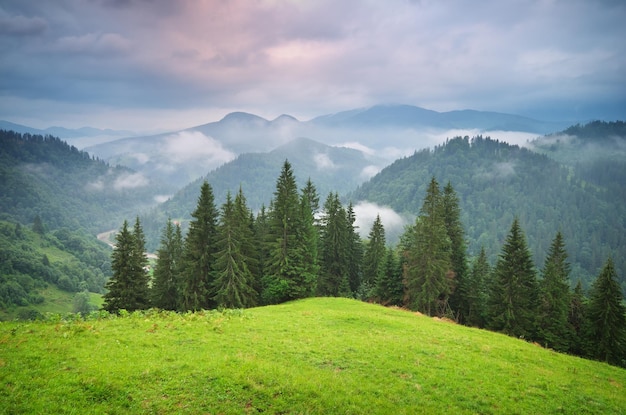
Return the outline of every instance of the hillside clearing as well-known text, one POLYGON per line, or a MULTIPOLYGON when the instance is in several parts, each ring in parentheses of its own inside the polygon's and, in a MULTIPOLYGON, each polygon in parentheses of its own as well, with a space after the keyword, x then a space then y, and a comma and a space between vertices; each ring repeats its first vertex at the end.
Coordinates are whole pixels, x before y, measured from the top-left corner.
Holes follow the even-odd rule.
POLYGON ((154 311, 85 321, 0 322, 0 412, 5 413, 315 413, 392 413, 396 414, 435 413, 623 413, 626 406, 626 370, 546 350, 530 343, 486 331, 464 327, 403 311, 346 299, 319 298, 260 308, 181 314, 154 311))

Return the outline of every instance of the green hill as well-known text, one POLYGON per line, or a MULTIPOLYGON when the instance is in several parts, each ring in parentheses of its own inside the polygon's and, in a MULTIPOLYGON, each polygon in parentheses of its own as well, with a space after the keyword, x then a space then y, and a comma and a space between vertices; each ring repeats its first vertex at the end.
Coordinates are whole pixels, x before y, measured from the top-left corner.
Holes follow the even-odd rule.
POLYGON ((14 223, 0 221, 0 320, 19 318, 37 318, 48 312, 64 313, 73 311, 73 301, 76 293, 85 290, 91 292, 91 301, 97 303, 98 294, 104 293, 104 285, 111 272, 110 247, 83 233, 62 228, 55 231, 37 233, 29 227, 14 223))
POLYGON ((444 414, 505 413, 622 414, 626 405, 626 370, 599 363, 564 355, 507 336, 453 324, 408 312, 346 299, 318 298, 242 311, 232 310, 180 314, 152 311, 119 317, 98 315, 84 321, 0 322, 0 413, 211 413, 230 414, 263 413, 378 414, 444 414))

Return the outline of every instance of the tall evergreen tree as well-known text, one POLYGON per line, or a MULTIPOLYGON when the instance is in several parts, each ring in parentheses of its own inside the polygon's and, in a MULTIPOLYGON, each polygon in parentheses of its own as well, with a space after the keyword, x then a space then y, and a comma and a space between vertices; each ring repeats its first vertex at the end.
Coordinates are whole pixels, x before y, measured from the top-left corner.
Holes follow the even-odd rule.
POLYGON ((570 266, 567 260, 567 254, 561 232, 557 232, 549 251, 542 273, 542 278, 539 284, 538 337, 543 344, 558 351, 568 351, 572 331, 568 321, 570 302, 569 278, 570 266))
POLYGON ((489 328, 503 332, 509 335, 531 339, 535 338, 535 318, 537 310, 537 303, 538 289, 533 261, 518 219, 515 218, 494 270, 494 278, 491 285, 489 304, 489 328))
POLYGON ((220 248, 217 253, 215 262, 216 276, 214 284, 215 300, 218 306, 230 308, 242 308, 256 305, 257 294, 253 287, 253 276, 248 267, 248 261, 253 259, 245 254, 245 239, 251 237, 246 233, 249 229, 247 212, 238 211, 229 191, 225 202, 221 209, 221 214, 218 229, 218 244, 220 248))
POLYGON ((269 256, 264 276, 262 297, 265 303, 276 303, 309 296, 313 293, 317 276, 315 270, 317 264, 309 262, 315 255, 316 246, 311 245, 314 240, 317 245, 315 238, 316 231, 313 224, 313 217, 308 198, 299 198, 295 177, 290 163, 286 159, 276 184, 276 188, 268 216, 269 222, 268 236, 269 244, 269 256), (303 206, 305 201, 308 206, 303 206))
POLYGON ((626 366, 626 308, 623 303, 623 299, 612 259, 610 257, 591 287, 587 314, 589 322, 589 343, 591 347, 591 357, 601 360, 614 365, 626 366))
POLYGON ((467 296, 468 306, 468 314, 464 320, 464 324, 482 328, 486 326, 488 312, 487 307, 487 301, 489 294, 488 285, 488 280, 491 273, 491 267, 488 261, 484 247, 482 247, 478 257, 474 261, 467 278, 468 286, 467 296))
POLYGON ((118 312, 122 309, 132 311, 147 308, 148 304, 147 293, 147 280, 145 276, 145 271, 138 259, 140 256, 135 252, 139 244, 136 240, 135 234, 129 230, 128 222, 125 220, 120 231, 116 236, 116 244, 112 254, 112 266, 113 274, 106 284, 107 293, 103 294, 104 302, 103 309, 112 312, 118 312))
POLYGON ((321 251, 320 272, 318 280, 317 289, 318 294, 322 296, 342 296, 348 294, 344 292, 349 285, 348 278, 348 262, 349 258, 348 251, 349 238, 350 238, 347 220, 347 214, 340 201, 338 194, 330 192, 324 204, 323 213, 321 220, 321 251))
POLYGON ((371 292, 371 295, 367 295, 368 298, 375 295, 376 287, 379 281, 383 279, 387 270, 386 265, 387 254, 386 243, 385 230, 379 214, 377 216, 368 235, 368 242, 365 247, 363 261, 363 283, 366 292, 371 292))
POLYGON ((385 268, 383 273, 376 282, 375 295, 377 301, 384 305, 392 305, 401 306, 404 293, 404 288, 402 280, 402 265, 399 260, 398 256, 392 247, 386 247, 386 257, 384 262, 385 268))
POLYGON ((347 250, 348 254, 348 279, 349 289, 351 296, 355 296, 361 285, 362 276, 363 248, 363 244, 357 228, 355 225, 356 220, 356 216, 352 202, 350 202, 346 210, 348 232, 348 246, 347 250))
POLYGON ((150 307, 150 298, 149 287, 150 277, 148 271, 148 265, 149 263, 146 252, 146 246, 145 235, 139 218, 137 215, 133 229, 133 237, 135 244, 133 252, 134 258, 135 268, 134 272, 135 276, 133 280, 134 284, 134 291, 135 299, 138 309, 146 309, 150 307))
POLYGON ((571 296, 568 318, 568 323, 572 329, 572 336, 570 340, 570 344, 569 351, 574 354, 580 356, 586 356, 587 351, 589 348, 587 347, 588 329, 586 310, 587 310, 587 300, 583 291, 581 281, 579 280, 576 285, 571 296))
POLYGON ((268 304, 268 299, 265 298, 264 293, 264 288, 263 283, 267 281, 264 277, 267 273, 270 256, 270 235, 269 231, 270 227, 268 214, 265 205, 262 205, 261 208, 257 214, 253 224, 253 236, 256 246, 257 271, 255 277, 255 289, 260 295, 260 304, 268 304))
POLYGON ((304 188, 302 190, 302 195, 306 197, 309 202, 309 207, 314 216, 319 210, 319 203, 320 199, 318 194, 317 189, 309 177, 306 183, 304 188))
POLYGON ((212 189, 208 182, 204 181, 201 188, 196 210, 191 214, 192 218, 184 243, 183 252, 183 269, 180 281, 180 297, 181 303, 178 308, 182 311, 195 311, 214 307, 215 303, 212 299, 214 295, 211 291, 214 280, 214 258, 216 250, 217 224, 218 216, 214 201, 214 197, 212 189))
POLYGON ((451 267, 454 277, 452 291, 450 297, 450 305, 456 314, 459 321, 464 321, 469 312, 469 306, 468 293, 471 288, 468 283, 467 278, 468 271, 467 266, 465 232, 461 220, 461 210, 459 204, 459 199, 451 183, 449 181, 444 188, 442 197, 443 213, 446 229, 450 242, 450 255, 451 267))
POLYGON ((180 272, 183 240, 181 230, 179 225, 174 223, 168 218, 167 222, 162 234, 153 275, 153 281, 151 289, 151 300, 153 306, 165 310, 177 310, 179 302, 178 281, 180 272))
POLYGON ((450 252, 450 242, 447 233, 442 208, 442 200, 438 184, 433 176, 428 187, 425 199, 414 227, 410 228, 408 237, 410 248, 404 253, 405 257, 404 279, 406 288, 406 304, 410 307, 418 310, 428 315, 445 315, 448 311, 448 297, 451 291, 450 274, 451 267, 450 252))
POLYGON ((294 284, 295 291, 292 288, 292 295, 296 298, 302 298, 311 296, 315 294, 317 281, 320 267, 319 266, 318 250, 319 244, 319 234, 314 215, 309 198, 309 194, 303 193, 300 198, 300 225, 297 233, 296 244, 300 260, 300 272, 297 280, 294 284))

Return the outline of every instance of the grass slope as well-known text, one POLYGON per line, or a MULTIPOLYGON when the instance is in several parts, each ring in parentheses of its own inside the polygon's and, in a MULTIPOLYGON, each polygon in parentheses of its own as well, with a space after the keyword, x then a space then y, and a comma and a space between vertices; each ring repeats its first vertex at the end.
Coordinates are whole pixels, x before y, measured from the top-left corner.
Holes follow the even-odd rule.
POLYGON ((207 312, 183 315, 154 311, 126 316, 67 322, 0 322, 0 413, 208 413, 212 414, 281 413, 403 414, 434 413, 546 413, 623 413, 626 408, 626 370, 549 351, 523 341, 490 332, 464 327, 407 312, 345 299, 322 298, 241 311, 207 312))

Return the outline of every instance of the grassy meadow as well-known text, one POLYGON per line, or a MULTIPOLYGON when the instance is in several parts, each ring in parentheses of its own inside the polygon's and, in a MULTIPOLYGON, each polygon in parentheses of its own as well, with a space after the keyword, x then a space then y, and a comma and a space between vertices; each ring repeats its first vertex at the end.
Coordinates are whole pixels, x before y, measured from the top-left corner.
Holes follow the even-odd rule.
POLYGON ((495 333, 465 327, 401 310, 340 298, 315 298, 285 304, 244 310, 209 311, 185 314, 151 311, 116 317, 96 312, 88 320, 52 318, 44 322, 0 322, 0 413, 111 414, 250 414, 254 413, 311 414, 552 414, 626 414, 626 370, 554 352, 526 342, 495 333))

